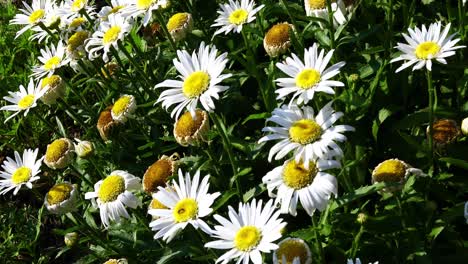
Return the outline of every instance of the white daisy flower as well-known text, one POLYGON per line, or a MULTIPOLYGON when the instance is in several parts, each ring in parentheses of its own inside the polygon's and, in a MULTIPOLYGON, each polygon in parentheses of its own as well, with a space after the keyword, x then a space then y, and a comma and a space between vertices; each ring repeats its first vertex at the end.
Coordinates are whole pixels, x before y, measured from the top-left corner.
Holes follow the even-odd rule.
POLYGON ((23 1, 24 9, 19 9, 21 13, 20 14, 16 14, 14 18, 10 22, 10 24, 17 25, 26 25, 16 33, 16 38, 28 30, 42 22, 43 22, 49 9, 52 4, 52 2, 48 0, 33 0, 31 6, 27 4, 27 3, 23 1))
POLYGON ((328 68, 326 68, 333 54, 334 50, 329 51, 325 56, 325 50, 322 49, 318 50, 318 46, 315 42, 309 49, 305 49, 304 62, 303 62, 294 54, 287 58, 286 59, 285 63, 277 63, 276 66, 283 72, 290 77, 284 78, 280 78, 276 80, 278 86, 283 87, 274 91, 278 94, 277 99, 283 98, 290 94, 293 94, 290 103, 291 105, 295 100, 297 104, 307 103, 313 99, 315 92, 323 92, 329 94, 336 94, 332 87, 341 87, 345 85, 342 82, 330 80, 333 77, 340 73, 340 68, 344 66, 346 62, 340 62, 335 64, 328 68))
POLYGON ((141 202, 130 190, 140 190, 141 186, 140 179, 129 173, 121 170, 117 170, 113 172, 103 180, 98 181, 94 186, 94 192, 89 192, 85 194, 85 199, 92 199, 93 206, 100 208, 100 217, 103 224, 106 228, 110 225, 110 220, 117 222, 121 222, 121 217, 130 218, 125 206, 132 208, 135 208, 141 206, 141 202))
POLYGON ((219 93, 228 89, 230 87, 219 85, 223 80, 232 76, 231 74, 221 74, 225 67, 227 62, 227 52, 216 57, 218 51, 215 46, 205 46, 203 41, 199 47, 198 52, 194 51, 191 56, 186 50, 177 50, 178 59, 173 60, 174 65, 180 74, 182 81, 176 80, 167 80, 156 85, 155 88, 164 87, 172 88, 161 93, 156 103, 162 102, 162 106, 166 109, 173 104, 178 104, 171 113, 171 117, 177 119, 185 107, 189 111, 194 119, 196 115, 196 110, 199 100, 204 109, 210 113, 215 107, 212 97, 219 100, 219 93))
POLYGON ((149 22, 151 18, 153 10, 157 10, 161 8, 164 8, 168 6, 169 2, 168 0, 132 0, 128 1, 128 5, 124 8, 123 8, 121 12, 124 17, 131 17, 135 18, 144 15, 143 21, 143 25, 146 26, 149 22))
POLYGON ((110 14, 121 14, 123 9, 127 6, 129 5, 129 1, 125 0, 111 0, 111 5, 102 7, 98 14, 98 17, 103 21, 107 21, 110 14))
POLYGON ((273 242, 281 237, 281 230, 287 225, 279 216, 280 212, 276 210, 272 200, 268 201, 263 208, 261 199, 258 203, 254 200, 249 204, 244 204, 240 203, 238 213, 229 205, 229 220, 219 215, 214 215, 214 217, 221 225, 215 226, 212 237, 219 239, 205 244, 205 247, 230 250, 217 259, 216 263, 220 262, 224 264, 228 263, 232 259, 239 258, 237 263, 249 264, 251 259, 254 264, 262 264, 262 259, 261 252, 268 253, 279 248, 273 242))
POLYGON ((332 194, 337 195, 337 181, 335 177, 323 171, 324 170, 341 167, 339 161, 318 159, 320 160, 310 162, 307 169, 302 162, 297 162, 293 159, 287 161, 282 165, 267 173, 262 180, 267 186, 270 197, 276 197, 276 203, 281 205, 281 213, 285 214, 289 213, 294 216, 298 215, 296 209, 299 201, 308 214, 312 216, 316 208, 322 212, 326 207, 332 194), (278 192, 274 193, 275 189, 278 192))
POLYGON ((9 91, 9 96, 2 97, 7 101, 14 104, 1 107, 0 110, 13 111, 17 112, 10 116, 4 121, 5 123, 12 118, 18 114, 22 111, 24 111, 24 117, 28 114, 29 110, 37 105, 36 103, 38 99, 42 97, 47 90, 41 88, 40 82, 34 84, 34 80, 31 78, 27 89, 27 91, 23 85, 19 85, 19 91, 15 92, 9 91))
POLYGON ((32 69, 33 73, 30 75, 36 78, 34 79, 39 79, 44 77, 53 75, 56 69, 68 64, 70 60, 66 55, 66 48, 61 41, 56 45, 58 46, 51 45, 50 48, 46 46, 45 49, 41 49, 41 56, 38 57, 38 60, 43 64, 36 66, 32 69))
POLYGON ((64 0, 59 7, 58 14, 65 19, 72 19, 81 16, 80 12, 85 12, 88 14, 93 13, 94 7, 88 5, 88 0, 64 0))
POLYGON ((311 252, 309 247, 305 241, 299 238, 286 238, 278 244, 279 248, 274 252, 273 257, 273 264, 312 264, 311 252))
POLYGON ((455 50, 466 47, 464 46, 455 46, 461 39, 452 39, 456 34, 448 35, 450 28, 450 23, 442 30, 441 22, 440 22, 430 24, 428 30, 424 24, 420 30, 417 26, 414 30, 408 27, 409 36, 403 32, 402 34, 408 44, 400 43, 399 42, 395 48, 403 52, 400 56, 391 60, 391 63, 399 61, 404 61, 404 63, 395 71, 398 72, 411 66, 414 65, 413 70, 418 70, 424 67, 431 72, 432 68, 432 60, 435 60, 440 63, 447 64, 446 57, 454 56, 455 50))
POLYGON ((318 158, 323 159, 330 159, 334 157, 342 157, 343 153, 341 149, 336 143, 336 141, 341 142, 346 140, 345 136, 340 133, 347 131, 354 131, 353 127, 346 125, 342 125, 332 126, 344 114, 341 112, 335 112, 331 106, 332 102, 325 105, 314 117, 314 109, 306 105, 301 109, 296 105, 282 107, 274 110, 271 117, 266 121, 271 121, 279 125, 279 127, 265 127, 262 131, 273 133, 260 139, 259 143, 267 141, 280 139, 270 150, 268 159, 270 162, 274 155, 276 160, 281 159, 286 156, 289 152, 294 151, 295 161, 298 162, 302 160, 307 170, 310 162, 318 158))
POLYGON ((26 149, 23 153, 22 159, 20 155, 17 151, 14 152, 15 160, 7 156, 2 166, 3 171, 0 171, 0 177, 3 178, 0 182, 0 195, 4 194, 12 190, 15 196, 21 188, 21 187, 25 186, 32 190, 32 183, 40 178, 38 175, 41 171, 40 168, 42 161, 43 157, 37 160, 36 160, 39 149, 31 150, 33 149, 26 149))
POLYGON ((45 40, 48 41, 51 37, 50 32, 55 36, 59 36, 61 39, 60 32, 61 28, 63 28, 63 21, 58 13, 59 7, 54 3, 56 2, 51 2, 46 8, 46 12, 44 17, 41 22, 49 31, 48 33, 43 27, 37 26, 32 27, 31 29, 33 32, 29 39, 30 40, 36 40, 40 43, 45 40))
POLYGON ((226 35, 232 31, 238 33, 240 33, 244 24, 250 23, 256 19, 255 15, 265 6, 261 5, 255 8, 255 1, 247 0, 240 0, 232 1, 234 0, 229 0, 229 3, 220 4, 220 10, 216 11, 219 15, 215 22, 211 27, 221 27, 213 34, 215 35, 223 33, 226 35))
POLYGON ((89 54, 89 58, 92 60, 100 55, 99 51, 103 50, 103 59, 106 63, 109 60, 108 55, 111 45, 117 49, 118 41, 123 39, 130 31, 132 26, 130 22, 126 19, 120 15, 116 14, 112 14, 108 16, 108 21, 104 21, 100 23, 99 28, 95 33, 93 33, 92 37, 86 40, 86 50, 89 54))
POLYGON ((125 123, 129 117, 131 117, 135 111, 137 107, 136 101, 134 96, 130 95, 122 95, 114 104, 111 109, 111 114, 113 119, 119 122, 125 123))
MULTIPOLYGON (((328 13, 327 0, 305 0, 304 3, 307 16, 316 17, 324 19, 328 21, 329 20, 328 13)), ((346 15, 346 10, 345 5, 342 0, 341 0, 331 2, 331 9, 333 12, 333 21, 334 27, 344 24, 347 20, 346 15)), ((320 23, 320 26, 323 27, 323 23, 320 23)))
POLYGON ((159 190, 153 197, 168 209, 151 209, 147 212, 157 218, 149 224, 153 231, 158 231, 153 238, 157 239, 162 237, 166 242, 170 242, 175 236, 189 224, 190 224, 196 229, 200 228, 203 231, 209 234, 213 231, 210 228, 201 218, 210 214, 213 210, 211 207, 214 201, 220 194, 219 192, 208 194, 209 184, 209 175, 205 176, 200 183, 200 171, 197 170, 192 180, 189 173, 185 173, 185 178, 180 168, 178 172, 179 178, 179 182, 173 181, 171 186, 175 191, 159 186, 159 190))

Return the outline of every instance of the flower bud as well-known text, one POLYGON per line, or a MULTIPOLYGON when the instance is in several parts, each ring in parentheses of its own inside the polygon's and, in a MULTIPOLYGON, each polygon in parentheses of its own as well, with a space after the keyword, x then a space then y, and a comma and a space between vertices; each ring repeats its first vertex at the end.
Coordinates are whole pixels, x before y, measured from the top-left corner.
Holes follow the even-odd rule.
POLYGON ((464 136, 468 135, 468 117, 464 119, 463 119, 461 127, 461 132, 462 130, 463 135, 466 135, 464 136))
POLYGON ((87 158, 94 154, 94 145, 89 141, 82 141, 76 138, 75 137, 75 142, 76 140, 77 144, 75 144, 75 151, 80 158, 87 158))
POLYGON ((45 89, 47 90, 44 94, 44 95, 39 99, 45 103, 45 104, 50 105, 55 103, 57 99, 63 97, 65 94, 65 87, 64 83, 62 79, 59 75, 52 75, 42 79, 40 84, 41 88, 41 89, 45 89))
POLYGON ((66 245, 66 246, 71 247, 75 246, 77 243, 79 239, 79 234, 76 232, 70 232, 72 233, 67 233, 64 237, 64 241, 66 245))

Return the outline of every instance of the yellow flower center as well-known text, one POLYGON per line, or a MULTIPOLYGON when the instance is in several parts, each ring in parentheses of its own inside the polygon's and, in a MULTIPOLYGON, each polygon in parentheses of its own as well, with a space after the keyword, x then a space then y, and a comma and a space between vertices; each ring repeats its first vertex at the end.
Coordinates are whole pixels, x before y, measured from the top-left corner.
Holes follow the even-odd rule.
POLYGON ((75 33, 68 39, 68 44, 67 48, 69 52, 73 52, 74 51, 79 47, 83 45, 85 41, 88 37, 89 36, 88 32, 84 31, 79 31, 75 33))
POLYGON ((186 198, 181 200, 176 204, 176 205, 173 210, 173 216, 176 222, 180 223, 181 222, 185 222, 189 220, 194 218, 198 212, 198 206, 197 201, 191 198, 186 198))
POLYGON ((75 28, 80 26, 86 22, 86 19, 82 17, 78 17, 78 18, 73 19, 71 23, 69 25, 70 28, 75 28))
POLYGON ((283 241, 277 250, 278 264, 287 264, 292 264, 294 259, 298 257, 299 257, 300 261, 300 264, 305 264, 308 257, 308 249, 306 245, 302 242, 298 241, 294 239, 283 241), (284 256, 286 260, 286 262, 284 263, 282 261, 282 257, 284 256))
POLYGON ((119 195, 125 191, 125 181, 123 177, 116 175, 111 175, 106 178, 103 181, 99 189, 98 194, 99 199, 103 202, 111 202, 116 200, 119 195))
POLYGON ((169 32, 171 32, 180 28, 187 22, 189 15, 188 13, 177 13, 170 18, 167 24, 167 28, 169 32))
POLYGON ((320 80, 321 76, 319 72, 317 70, 313 69, 303 69, 297 76, 295 82, 296 80, 296 86, 301 88, 304 89, 309 89, 315 86, 320 80))
POLYGON ((85 5, 87 1, 88 0, 76 0, 72 3, 71 8, 71 10, 74 12, 80 11, 85 5))
POLYGON ((54 162, 58 161, 59 159, 65 155, 65 154, 69 149, 69 145, 67 140, 63 139, 58 139, 54 141, 47 147, 45 158, 47 161, 54 162))
POLYGON ((128 108, 131 102, 131 97, 129 96, 122 96, 115 102, 111 110, 114 116, 119 116, 125 112, 128 108))
POLYGON ((156 199, 153 198, 150 204, 150 208, 153 209, 168 209, 168 208, 156 199))
POLYGON ((107 260, 104 264, 119 264, 119 260, 115 259, 111 259, 107 260))
POLYGON ((416 47, 415 52, 417 58, 422 59, 430 59, 434 57, 440 50, 441 48, 437 43, 430 41, 421 43, 416 47))
POLYGON ((17 185, 18 184, 26 182, 30 179, 32 174, 32 170, 30 168, 23 166, 18 168, 17 168, 13 174, 11 179, 12 183, 17 185))
POLYGON ((372 176, 375 181, 380 182, 399 182, 405 177, 406 173, 406 168, 405 164, 398 160, 387 160, 383 162, 382 162, 375 170, 372 176))
POLYGON ((204 118, 201 110, 196 110, 196 119, 194 120, 191 115, 190 112, 187 112, 182 115, 177 122, 175 126, 175 134, 180 137, 189 137, 194 135, 200 128, 204 120, 204 118))
POLYGON ((70 198, 73 189, 72 185, 65 183, 59 183, 61 184, 57 184, 50 189, 46 196, 47 202, 51 205, 59 204, 60 203, 70 198))
POLYGON ((172 168, 172 161, 166 159, 162 159, 157 161, 148 168, 143 178, 143 189, 147 192, 151 193, 157 191, 157 186, 165 186, 168 179, 173 173, 172 168))
POLYGON ((55 56, 46 61, 46 63, 44 65, 44 69, 47 70, 52 70, 54 69, 60 64, 61 60, 58 56, 55 56))
POLYGON ((313 181, 318 171, 314 162, 309 162, 309 169, 305 169, 303 162, 298 163, 294 160, 290 160, 284 167, 282 174, 283 182, 289 187, 298 190, 306 187, 310 185, 313 181))
POLYGON ((113 42, 115 42, 118 38, 119 35, 121 31, 121 27, 117 26, 112 26, 111 28, 106 31, 103 37, 103 44, 107 44, 113 42))
POLYGON ((18 103, 18 107, 21 109, 26 109, 30 107, 34 102, 35 96, 31 94, 29 95, 27 95, 20 99, 18 103))
POLYGON ((206 72, 200 71, 196 71, 191 74, 185 79, 182 90, 183 90, 183 94, 188 98, 194 98, 200 96, 206 89, 207 91, 210 81, 210 77, 206 72))
POLYGON ((30 24, 34 24, 38 22, 37 21, 44 17, 45 13, 45 10, 43 9, 39 9, 32 12, 28 19, 30 24))
POLYGON ((244 24, 248 17, 248 12, 244 9, 237 9, 230 14, 228 19, 230 23, 237 25, 244 24))
POLYGON ((61 77, 57 75, 53 75, 46 77, 42 79, 41 85, 41 89, 43 89, 47 86, 49 86, 49 88, 54 88, 58 86, 62 81, 61 77))
POLYGON ((235 236, 234 242, 237 249, 241 251, 249 251, 256 247, 257 246, 261 240, 262 236, 261 232, 257 227, 253 226, 244 226, 238 230, 235 236))
POLYGON ((322 9, 326 8, 326 0, 307 0, 309 5, 309 8, 312 9, 322 9))
POLYGON ((159 0, 137 0, 136 3, 137 8, 141 10, 145 10, 150 8, 152 4, 157 2, 159 0))
POLYGON ((267 45, 272 46, 278 46, 282 45, 287 42, 290 41, 289 33, 290 27, 287 23, 280 23, 282 24, 277 24, 275 25, 269 30, 265 36, 265 41, 267 45))
POLYGON ((313 142, 317 140, 321 137, 322 132, 322 128, 314 120, 308 119, 301 119, 293 123, 289 129, 289 135, 292 142, 301 143, 299 144, 305 145, 313 142))

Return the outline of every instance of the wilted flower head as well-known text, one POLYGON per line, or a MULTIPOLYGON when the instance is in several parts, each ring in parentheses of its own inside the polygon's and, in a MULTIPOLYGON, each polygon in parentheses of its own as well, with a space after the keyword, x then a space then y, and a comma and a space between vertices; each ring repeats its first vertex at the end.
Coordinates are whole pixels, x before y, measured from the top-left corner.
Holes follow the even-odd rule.
POLYGON ((297 238, 287 238, 283 240, 278 244, 279 248, 274 252, 273 257, 273 264, 310 264, 312 261, 310 248, 304 240, 297 238))
POLYGON ((263 41, 263 45, 267 54, 271 57, 276 57, 281 54, 285 53, 290 46, 291 46, 291 42, 290 35, 294 29, 293 25, 286 22, 282 23, 279 23, 271 27, 266 34, 263 41))
POLYGON ((114 103, 111 109, 111 114, 113 119, 119 122, 124 123, 125 123, 130 116, 135 112, 137 106, 136 103, 135 97, 131 95, 123 95, 114 103))
MULTIPOLYGON (((460 134, 460 130, 456 122, 456 121, 449 119, 440 119, 436 121, 435 121, 432 126, 432 135, 433 141, 435 145, 441 147, 454 141, 460 134)), ((427 130, 427 135, 430 136, 430 129, 428 125, 427 130)))
POLYGON ((65 138, 61 138, 55 140, 47 146, 46 154, 45 155, 44 162, 49 168, 56 169, 60 169, 64 168, 70 164, 73 160, 74 156, 74 150, 75 150, 73 142, 69 139, 65 138))
POLYGON ((395 191, 401 189, 401 188, 411 174, 418 176, 427 176, 421 170, 412 167, 403 161, 396 159, 389 159, 382 162, 376 166, 372 173, 372 182, 375 184, 380 182, 393 183, 400 183, 400 186, 394 187, 387 189, 383 189, 383 191, 395 191))
POLYGON ((192 15, 189 13, 176 13, 168 20, 167 24, 167 28, 174 41, 179 41, 185 38, 188 33, 190 33, 193 27, 193 22, 192 15))
POLYGON ((110 259, 103 263, 104 264, 128 264, 128 263, 127 259, 123 258, 119 259, 110 259))
POLYGON ((159 186, 165 187, 170 177, 174 174, 177 169, 176 154, 174 154, 169 157, 164 155, 158 160, 148 167, 143 177, 143 190, 148 193, 153 193, 157 191, 159 186))
POLYGON ((77 195, 77 191, 76 186, 71 184, 67 182, 63 182, 55 185, 48 191, 44 200, 46 207, 51 213, 56 214, 63 214, 67 213, 76 209, 77 195))
POLYGON ((205 137, 210 128, 208 115, 205 111, 201 110, 196 110, 195 118, 193 118, 190 112, 186 112, 180 117, 174 125, 173 134, 176 140, 180 145, 185 146, 192 145, 196 145, 202 141, 206 141, 205 137))
POLYGON ((113 119, 111 112, 112 106, 108 106, 105 110, 101 112, 98 120, 97 127, 98 130, 102 139, 105 141, 109 140, 110 136, 114 133, 113 132, 121 123, 113 119))
POLYGON ((41 89, 45 91, 43 95, 40 99, 42 101, 46 104, 50 105, 55 103, 58 98, 62 98, 65 95, 66 89, 64 82, 60 76, 58 75, 50 75, 52 76, 45 77, 41 80, 40 85, 41 89))

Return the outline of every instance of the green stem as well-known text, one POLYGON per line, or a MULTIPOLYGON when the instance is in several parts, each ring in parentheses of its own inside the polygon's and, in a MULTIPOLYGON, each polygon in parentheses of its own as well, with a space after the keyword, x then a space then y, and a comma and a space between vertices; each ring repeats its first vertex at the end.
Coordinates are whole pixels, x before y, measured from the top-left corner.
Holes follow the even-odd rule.
POLYGON ((432 72, 429 70, 426 71, 427 83, 428 91, 429 103, 428 108, 429 106, 429 137, 430 159, 431 169, 434 169, 434 154, 433 133, 434 112, 434 89, 432 79, 432 72))
POLYGON ((56 130, 56 126, 53 125, 40 114, 36 111, 31 111, 35 116, 48 126, 49 129, 53 131, 56 130))
POLYGON ((81 119, 78 115, 74 113, 70 105, 62 98, 61 97, 60 102, 63 108, 65 108, 64 110, 72 119, 76 121, 85 129, 89 128, 88 127, 81 119))
MULTIPOLYGON (((334 20, 332 7, 331 3, 333 2, 330 0, 326 0, 327 4, 328 17, 329 21, 330 40, 331 42, 331 49, 335 49, 335 36, 334 20)), ((335 52, 333 56, 335 57, 335 52)))
MULTIPOLYGON (((297 24, 295 19, 292 15, 289 9, 288 4, 286 4, 285 0, 281 0, 281 2, 284 7, 284 8, 286 11, 291 20, 292 23, 296 29, 298 29, 297 24)), ((295 35, 295 32, 294 33, 295 35)))
POLYGON ((458 0, 458 7, 459 25, 459 30, 461 38, 461 42, 464 42, 465 35, 464 28, 465 30, 464 25, 465 16, 464 7, 462 1, 463 0, 458 0))
POLYGON ((159 10, 157 10, 155 11, 156 15, 158 21, 161 26, 162 30, 163 28, 164 33, 169 41, 172 48, 174 52, 177 52, 177 49, 174 41, 167 28, 167 26, 159 10))
POLYGON ((390 55, 392 47, 393 47, 392 43, 393 31, 393 12, 394 2, 393 0, 389 0, 389 8, 387 13, 388 19, 387 17, 388 25, 388 39, 387 44, 388 50, 388 56, 390 55))
POLYGON ((148 80, 147 76, 145 76, 144 72, 138 64, 126 49, 122 43, 119 40, 118 45, 122 51, 128 59, 132 65, 136 68, 136 70, 140 75, 143 80, 144 80, 145 84, 142 83, 143 87, 147 87, 145 86, 151 87, 151 85, 148 80))
POLYGON ((41 28, 47 32, 49 36, 51 36, 53 40, 55 43, 59 41, 59 39, 49 30, 47 26, 46 26, 41 22, 40 21, 39 25, 41 28))
POLYGON ((325 260, 323 248, 321 243, 318 231, 318 229, 315 222, 313 215, 312 214, 311 219, 314 231, 315 237, 316 242, 318 247, 319 253, 319 260, 316 262, 321 263, 326 263, 325 260))
MULTIPOLYGON (((230 161, 233 174, 233 177, 235 177, 237 173, 237 164, 231 147, 232 145, 230 141, 220 116, 215 113, 214 114, 210 114, 211 118, 217 129, 220 136, 221 136, 224 148, 227 154, 230 161)), ((241 197, 241 191, 239 182, 237 177, 235 181, 237 190, 239 197, 241 197)))
POLYGON ((352 245, 352 247, 351 251, 350 256, 352 259, 356 258, 356 255, 358 248, 360 240, 361 237, 364 232, 364 227, 365 226, 361 225, 359 230, 357 234, 354 238, 352 245))

